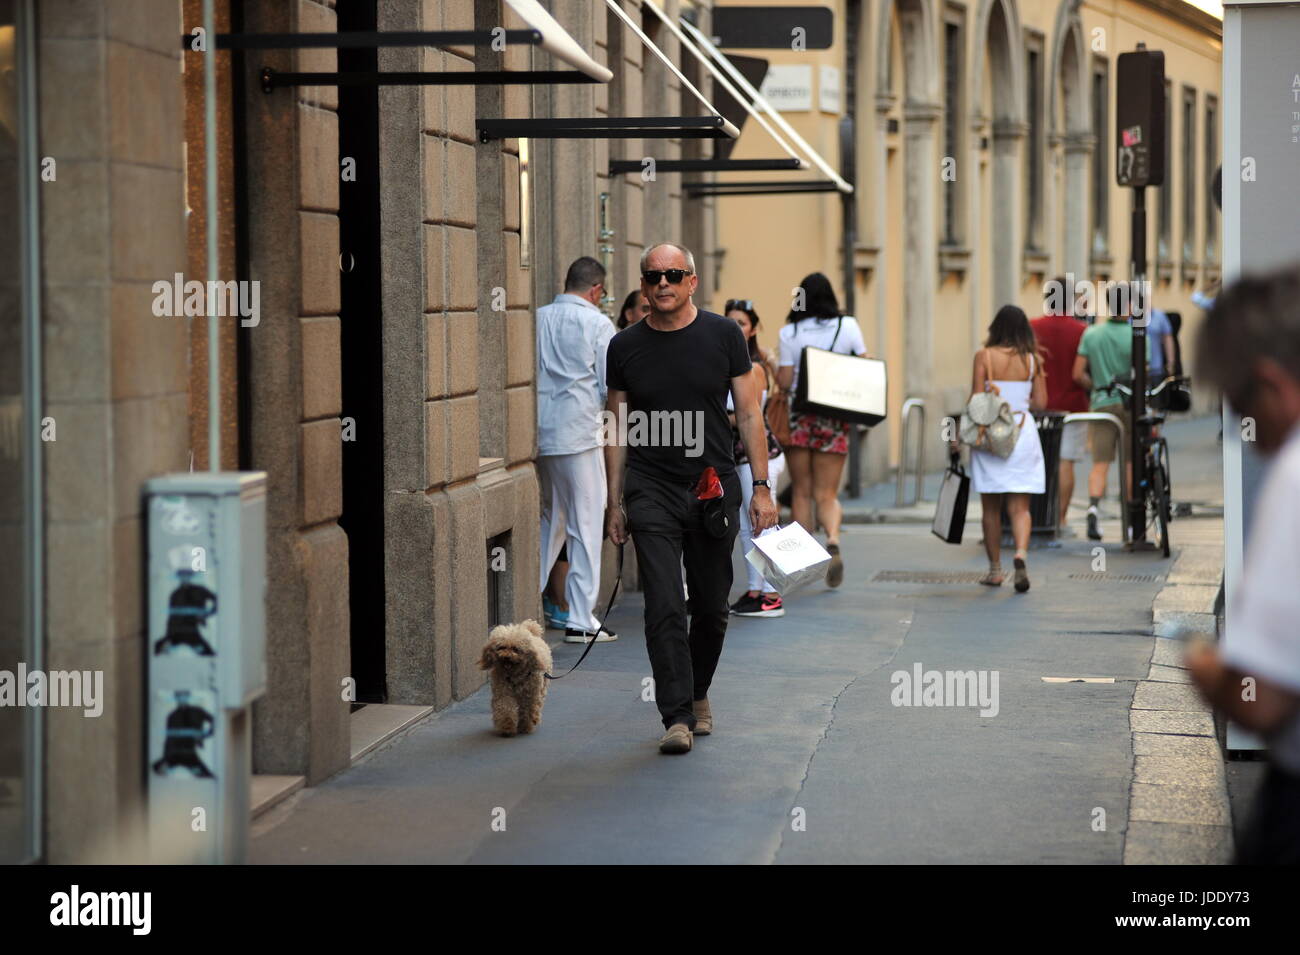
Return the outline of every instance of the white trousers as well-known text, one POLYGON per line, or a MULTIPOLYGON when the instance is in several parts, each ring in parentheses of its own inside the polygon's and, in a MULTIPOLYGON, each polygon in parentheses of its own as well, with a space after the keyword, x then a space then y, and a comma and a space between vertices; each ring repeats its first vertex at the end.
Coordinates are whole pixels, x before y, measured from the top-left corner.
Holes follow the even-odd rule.
POLYGON ((539 592, 545 590, 551 569, 566 541, 569 566, 565 598, 569 606, 569 626, 594 631, 600 626, 595 616, 600 578, 600 561, 605 503, 607 494, 603 450, 598 447, 573 454, 539 456, 537 460, 542 514, 540 532, 541 563, 539 592))
MULTIPOLYGON (((742 557, 753 546, 751 542, 753 537, 749 511, 753 494, 751 465, 747 462, 737 466, 737 473, 741 481, 742 497, 740 512, 740 532, 737 538, 742 548, 742 557)), ((745 561, 747 576, 747 591, 771 592, 775 590, 748 561, 745 561)), ((771 484, 771 492, 774 503, 776 496, 778 479, 784 469, 786 458, 782 455, 768 462, 768 479, 771 484)))

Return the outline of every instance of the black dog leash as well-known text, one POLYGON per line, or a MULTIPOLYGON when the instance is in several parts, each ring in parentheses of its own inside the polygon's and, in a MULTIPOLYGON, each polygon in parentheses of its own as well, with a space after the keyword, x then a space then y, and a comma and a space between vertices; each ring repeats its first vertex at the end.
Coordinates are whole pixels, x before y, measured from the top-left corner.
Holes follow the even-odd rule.
POLYGON ((595 634, 588 642, 579 658, 569 670, 559 676, 554 676, 549 673, 543 674, 546 680, 557 680, 568 675, 578 668, 597 641, 597 637, 602 630, 606 629, 606 624, 613 607, 620 588, 624 559, 624 544, 618 544, 617 570, 614 585, 602 619, 595 634))

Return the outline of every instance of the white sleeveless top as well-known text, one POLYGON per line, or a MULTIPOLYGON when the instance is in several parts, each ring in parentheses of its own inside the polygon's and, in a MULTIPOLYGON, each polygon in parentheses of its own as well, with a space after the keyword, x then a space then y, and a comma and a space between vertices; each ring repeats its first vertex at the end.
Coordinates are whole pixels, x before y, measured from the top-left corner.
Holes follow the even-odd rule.
POLYGON ((1030 376, 1028 380, 991 380, 1022 424, 1015 448, 1006 460, 991 453, 975 450, 971 452, 972 487, 976 493, 1023 493, 1040 494, 1045 492, 1045 475, 1044 460, 1036 422, 1029 410, 1035 368, 1033 356, 1030 356, 1030 376))

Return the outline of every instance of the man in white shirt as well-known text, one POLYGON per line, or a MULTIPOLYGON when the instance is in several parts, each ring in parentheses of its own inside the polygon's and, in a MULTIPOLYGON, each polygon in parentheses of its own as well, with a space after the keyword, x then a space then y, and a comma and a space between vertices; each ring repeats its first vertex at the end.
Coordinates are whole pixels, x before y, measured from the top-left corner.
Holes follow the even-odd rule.
POLYGON ((1300 864, 1300 585, 1300 383, 1300 266, 1268 275, 1244 278, 1220 294, 1201 329, 1198 374, 1221 387, 1228 402, 1253 426, 1257 448, 1273 458, 1255 509, 1241 585, 1234 602, 1241 608, 1221 653, 1204 644, 1191 649, 1187 665, 1196 684, 1215 707, 1243 727, 1261 734, 1269 741, 1271 766, 1238 852, 1238 862, 1249 864, 1300 864))
POLYGON ((599 442, 601 418, 607 392, 605 369, 607 346, 617 329, 597 307, 605 289, 606 271, 599 261, 585 255, 571 264, 566 275, 564 292, 536 314, 538 429, 538 469, 542 509, 540 541, 542 561, 540 589, 545 590, 550 570, 566 541, 569 561, 566 596, 569 607, 565 642, 584 643, 594 638, 599 642, 616 639, 616 635, 601 628, 595 614, 600 576, 600 561, 606 488, 603 452, 599 442))

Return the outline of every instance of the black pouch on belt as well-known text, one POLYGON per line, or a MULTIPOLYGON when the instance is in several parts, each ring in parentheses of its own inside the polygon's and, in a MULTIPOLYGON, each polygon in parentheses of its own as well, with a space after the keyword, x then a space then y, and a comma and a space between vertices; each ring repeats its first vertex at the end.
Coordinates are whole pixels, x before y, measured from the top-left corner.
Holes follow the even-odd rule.
POLYGON ((722 539, 726 537, 729 529, 729 521, 723 498, 716 498, 704 502, 703 521, 705 529, 709 535, 717 539, 722 539))
POLYGON ((725 539, 729 529, 729 519, 726 512, 724 491, 715 469, 710 465, 702 474, 696 487, 696 498, 703 502, 702 522, 707 533, 716 539, 725 539))

